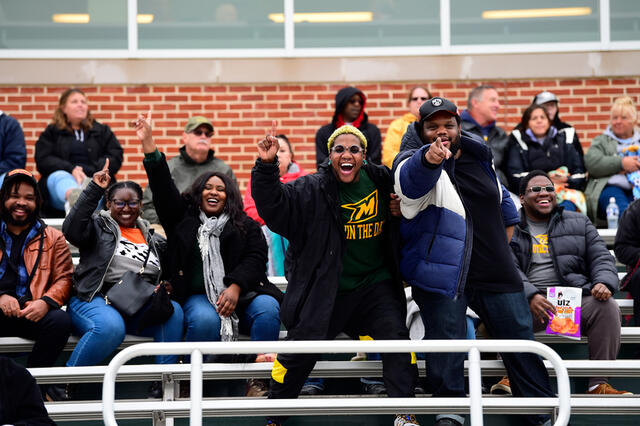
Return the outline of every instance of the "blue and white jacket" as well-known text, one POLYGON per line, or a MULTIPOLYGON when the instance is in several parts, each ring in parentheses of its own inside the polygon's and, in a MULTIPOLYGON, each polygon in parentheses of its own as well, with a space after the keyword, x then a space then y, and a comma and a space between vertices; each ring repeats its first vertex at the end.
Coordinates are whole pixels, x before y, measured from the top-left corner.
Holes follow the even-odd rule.
MULTIPOLYGON (((400 152, 394 160, 393 171, 395 182, 395 191, 400 197, 402 215, 401 232, 403 243, 400 268, 406 282, 423 290, 455 298, 463 293, 472 249, 473 222, 458 191, 454 175, 455 161, 453 157, 434 167, 426 162, 424 155, 431 145, 423 143, 418 133, 416 124, 409 126, 402 140, 400 152)), ((499 182, 493 164, 491 151, 478 136, 461 130, 461 150, 475 157, 494 180, 500 194, 502 213, 505 227, 519 223, 518 213, 507 189, 499 182)))

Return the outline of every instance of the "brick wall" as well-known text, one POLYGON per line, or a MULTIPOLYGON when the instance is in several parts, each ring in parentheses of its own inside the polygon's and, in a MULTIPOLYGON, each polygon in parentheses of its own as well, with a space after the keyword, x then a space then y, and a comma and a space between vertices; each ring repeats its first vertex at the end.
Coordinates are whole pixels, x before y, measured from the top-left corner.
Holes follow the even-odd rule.
MULTIPOLYGON (((278 131, 289 135, 294 146, 296 158, 306 170, 315 170, 314 136, 317 129, 331 119, 335 92, 344 84, 310 84, 176 85, 126 86, 94 86, 82 87, 89 97, 90 107, 95 117, 112 128, 125 150, 125 160, 117 178, 135 180, 145 185, 146 177, 141 162, 143 155, 135 134, 126 124, 139 114, 152 109, 155 139, 161 150, 170 156, 175 155, 180 145, 180 137, 187 118, 192 115, 205 115, 211 119, 216 129, 213 142, 217 155, 232 166, 244 191, 256 153, 255 143, 265 134, 273 118, 278 121, 278 131)), ((589 146, 591 140, 605 129, 608 123, 610 107, 614 99, 625 94, 630 95, 637 106, 640 96, 640 77, 562 80, 470 81, 434 81, 427 85, 433 94, 448 97, 464 109, 468 92, 479 83, 490 83, 499 90, 503 107, 498 120, 499 125, 510 131, 519 120, 523 110, 538 92, 547 89, 559 96, 561 118, 574 125, 585 148, 589 146)), ((50 121, 60 94, 67 87, 41 86, 0 86, 0 109, 18 119, 25 132, 28 156, 27 169, 35 171, 34 146, 40 133, 50 121)), ((406 112, 406 92, 418 82, 355 83, 368 97, 366 110, 371 121, 380 127, 383 137, 390 121, 406 112)))

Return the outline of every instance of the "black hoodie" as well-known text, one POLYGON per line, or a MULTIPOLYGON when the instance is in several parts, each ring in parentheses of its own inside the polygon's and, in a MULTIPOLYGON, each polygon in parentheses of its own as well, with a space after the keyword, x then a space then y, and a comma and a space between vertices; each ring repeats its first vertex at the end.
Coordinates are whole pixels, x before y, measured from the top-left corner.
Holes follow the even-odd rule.
POLYGON ((338 127, 339 116, 343 110, 348 100, 355 94, 360 94, 364 102, 362 107, 363 111, 362 115, 362 119, 357 127, 363 133, 367 140, 367 160, 375 164, 381 164, 381 135, 378 127, 368 122, 368 117, 364 110, 366 98, 362 91, 354 87, 349 86, 341 89, 337 92, 335 100, 335 111, 331 122, 321 127, 316 134, 316 162, 318 167, 327 159, 328 155, 327 143, 330 136, 338 127))

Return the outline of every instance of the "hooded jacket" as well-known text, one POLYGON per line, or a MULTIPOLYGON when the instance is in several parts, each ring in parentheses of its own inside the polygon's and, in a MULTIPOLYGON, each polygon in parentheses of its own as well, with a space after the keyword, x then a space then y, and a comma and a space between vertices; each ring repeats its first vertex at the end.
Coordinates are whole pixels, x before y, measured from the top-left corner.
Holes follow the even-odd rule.
MULTIPOLYGON (((618 289, 618 278, 614 258, 610 253, 595 227, 587 217, 580 213, 566 211, 561 207, 557 207, 553 212, 549 221, 548 234, 548 246, 558 281, 557 285, 582 288, 584 296, 589 294, 596 283, 602 283, 606 285, 613 295, 618 289)), ((515 227, 513 236, 510 244, 520 269, 525 275, 523 280, 525 294, 528 299, 542 291, 530 283, 526 276, 531 265, 532 241, 524 209, 520 210, 520 223, 515 227)))
MULTIPOLYGON (((473 225, 456 185, 454 173, 455 161, 453 156, 436 167, 425 162, 424 156, 430 145, 423 142, 419 135, 419 126, 411 125, 405 134, 400 151, 394 162, 395 192, 400 196, 402 216, 401 231, 403 244, 400 267, 404 279, 411 285, 426 291, 445 295, 453 299, 463 293, 472 250, 473 225)), ((461 150, 476 158, 486 172, 493 179, 500 194, 503 220, 506 227, 519 223, 517 213, 508 191, 500 183, 493 167, 491 150, 476 136, 461 130, 461 150)))
POLYGON ((419 118, 409 112, 391 122, 388 128, 382 148, 382 158, 383 164, 391 169, 393 165, 393 160, 398 153, 401 145, 402 138, 410 124, 418 120, 419 118))
POLYGON ((341 114, 349 99, 355 94, 359 94, 363 100, 361 115, 352 124, 356 127, 363 133, 367 140, 366 159, 375 164, 381 164, 381 135, 378 127, 368 121, 368 116, 365 111, 366 98, 362 91, 354 87, 349 86, 339 90, 336 95, 335 100, 335 111, 331 123, 322 126, 316 133, 316 163, 318 168, 328 157, 328 153, 327 142, 332 133, 340 126, 341 114))
MULTIPOLYGON (((80 261, 76 268, 73 278, 75 294, 79 299, 89 303, 102 288, 107 271, 115 254, 120 236, 120 228, 116 221, 111 217, 109 212, 104 210, 94 213, 105 191, 92 181, 81 194, 64 221, 62 229, 68 241, 77 247, 80 252, 80 261)), ((162 255, 166 244, 163 238, 154 234, 147 221, 138 217, 136 225, 142 232, 145 240, 156 257, 162 262, 162 255)))
MULTIPOLYGON (((233 181, 237 183, 236 178, 230 166, 223 161, 215 156, 215 150, 209 149, 206 160, 200 164, 196 162, 187 154, 185 146, 182 146, 176 156, 167 161, 171 176, 176 186, 181 193, 190 187, 197 177, 206 172, 220 172, 230 177, 233 181)), ((151 223, 156 224, 160 223, 153 201, 153 193, 149 185, 143 192, 143 201, 142 206, 143 210, 142 217, 151 223)))
MULTIPOLYGON (((346 244, 346 238, 340 218, 339 185, 330 165, 322 164, 318 173, 305 176, 283 185, 279 179, 279 169, 277 163, 265 163, 258 159, 252 171, 252 191, 259 214, 271 230, 288 239, 290 244, 287 253, 287 273, 288 285, 281 308, 281 319, 288 331, 288 337, 297 340, 326 339, 342 271, 342 259, 346 244)), ((397 290, 394 294, 405 305, 401 279, 398 268, 399 241, 398 232, 394 230, 398 220, 389 217, 383 231, 387 251, 380 261, 388 263, 397 290)), ((362 166, 382 195, 387 194, 384 198, 388 203, 388 196, 392 191, 392 182, 389 170, 385 167, 367 163, 362 166)))
POLYGON ((562 166, 566 166, 570 174, 568 181, 569 189, 584 190, 586 175, 582 161, 571 140, 567 140, 567 129, 559 130, 551 127, 542 144, 532 139, 528 132, 515 128, 509 138, 509 145, 506 169, 510 190, 515 193, 519 193, 520 180, 531 171, 538 169, 547 172, 554 170, 562 166))
POLYGON ((7 115, 0 111, 0 175, 17 168, 24 168, 26 163, 26 150, 24 134, 17 120, 12 117, 7 115))
MULTIPOLYGON (((604 224, 604 220, 597 219, 598 205, 598 201, 601 193, 611 177, 623 170, 622 163, 622 158, 618 152, 618 139, 608 126, 603 134, 599 135, 593 139, 591 145, 584 158, 586 169, 589 174, 589 179, 586 186, 585 193, 587 201, 589 218, 597 225, 601 222, 604 224)), ((633 140, 636 144, 640 144, 640 131, 634 130, 633 140)))
MULTIPOLYGON (((144 159, 144 165, 149 181, 149 185, 154 192, 154 201, 160 222, 167 234, 168 247, 167 264, 165 275, 172 285, 174 290, 171 296, 180 303, 184 303, 188 297, 192 273, 192 255, 200 255, 200 253, 193 253, 197 243, 197 233, 201 223, 199 217, 188 208, 172 179, 164 154, 161 154, 161 161, 144 159)), ((280 302, 282 298, 282 292, 266 278, 267 248, 266 243, 259 225, 243 213, 242 224, 244 232, 240 231, 231 221, 227 222, 220 236, 220 250, 225 272, 223 279, 225 285, 237 284, 242 289, 238 303, 247 303, 260 294, 270 295, 280 302)))
MULTIPOLYGON (((555 115, 551 120, 551 125, 559 130, 570 128, 572 129, 573 139, 573 143, 575 148, 579 155, 581 160, 583 160, 584 154, 583 150, 576 131, 574 127, 567 123, 561 120, 559 116, 559 106, 555 115)), ((535 94, 531 104, 536 104, 537 95, 535 94)))
POLYGON ((496 125, 495 120, 489 127, 489 131, 487 137, 485 138, 481 127, 473 118, 468 110, 464 110, 460 115, 461 119, 461 125, 462 129, 478 136, 485 141, 490 148, 492 152, 496 172, 502 184, 508 185, 508 181, 504 172, 509 139, 505 131, 500 127, 496 125))

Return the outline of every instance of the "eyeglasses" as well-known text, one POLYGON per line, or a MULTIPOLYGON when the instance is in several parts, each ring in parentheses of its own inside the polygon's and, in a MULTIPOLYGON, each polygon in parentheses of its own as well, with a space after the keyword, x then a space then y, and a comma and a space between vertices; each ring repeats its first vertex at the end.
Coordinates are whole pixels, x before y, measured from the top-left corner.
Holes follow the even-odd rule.
POLYGON ((361 146, 355 145, 353 145, 348 148, 342 145, 336 145, 331 148, 331 149, 334 153, 338 154, 342 154, 346 151, 348 150, 351 154, 355 155, 360 153, 365 150, 361 146))
POLYGON ((546 191, 547 193, 551 193, 555 192, 555 190, 554 186, 550 185, 546 186, 533 186, 527 190, 527 192, 540 193, 538 192, 546 191))
POLYGON ((116 208, 119 209, 123 209, 128 204, 129 208, 133 209, 137 208, 140 204, 140 200, 133 200, 126 202, 125 201, 112 199, 111 201, 116 208))
POLYGON ((192 133, 197 136, 201 136, 203 135, 207 138, 209 138, 213 136, 213 132, 211 131, 206 131, 199 129, 197 129, 192 132, 192 133))
POLYGON ((411 97, 411 101, 419 101, 417 100, 425 101, 429 99, 428 97, 411 97))
POLYGON ((352 98, 348 100, 348 103, 353 104, 357 103, 362 104, 363 104, 363 100, 361 98, 357 97, 358 98, 352 98))

